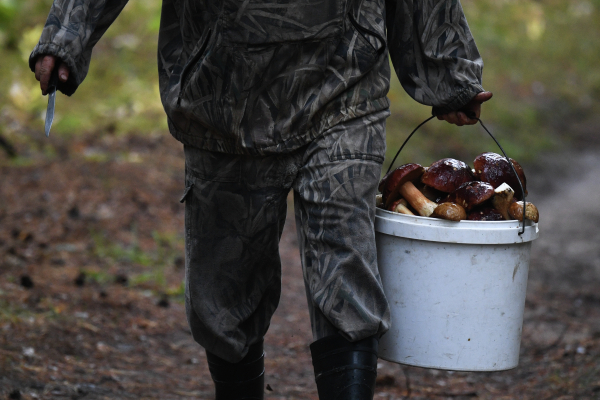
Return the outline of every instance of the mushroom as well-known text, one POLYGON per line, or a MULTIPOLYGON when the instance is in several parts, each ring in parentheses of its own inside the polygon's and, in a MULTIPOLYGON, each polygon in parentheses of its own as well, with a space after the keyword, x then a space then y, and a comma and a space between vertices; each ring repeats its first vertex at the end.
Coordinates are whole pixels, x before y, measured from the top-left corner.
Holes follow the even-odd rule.
POLYGON ((414 214, 408 207, 408 203, 405 199, 401 198, 399 199, 393 203, 389 210, 390 211, 396 212, 402 214, 410 215, 414 215, 414 214))
POLYGON ((418 182, 414 182, 415 186, 422 192, 425 197, 434 202, 439 204, 447 195, 447 194, 432 187, 424 184, 419 181, 418 182))
POLYGON ((470 167, 464 162, 451 158, 444 158, 433 163, 425 172, 421 178, 421 182, 438 190, 447 193, 453 193, 458 187, 467 182, 475 180, 470 167))
POLYGON ((514 195, 514 190, 507 183, 503 183, 494 190, 495 194, 492 198, 492 205, 502 216, 506 220, 512 219, 509 214, 508 210, 513 201, 514 195))
POLYGON ((502 183, 506 183, 513 188, 518 189, 514 196, 519 200, 523 199, 523 194, 520 190, 519 179, 523 187, 524 195, 527 195, 526 182, 526 178, 522 167, 513 159, 509 158, 517 173, 518 179, 506 158, 496 153, 490 152, 479 154, 474 160, 475 176, 481 181, 490 183, 495 188, 499 187, 502 183))
POLYGON ((381 208, 383 205, 383 195, 381 194, 377 194, 376 197, 376 204, 375 202, 376 207, 381 208))
POLYGON ((465 209, 460 205, 455 203, 449 202, 445 202, 436 207, 432 214, 432 216, 448 220, 456 221, 465 220, 467 216, 465 209))
POLYGON ((427 217, 431 215, 438 204, 431 201, 424 196, 415 186, 412 181, 417 179, 423 174, 424 168, 418 164, 406 164, 399 167, 391 173, 384 177, 385 182, 381 185, 383 190, 383 201, 386 209, 389 209, 396 199, 401 196, 416 210, 419 215, 427 217))
POLYGON ((468 212, 474 207, 490 199, 494 194, 494 188, 488 183, 477 181, 471 181, 463 184, 454 192, 450 194, 444 202, 454 202, 464 207, 468 212))
POLYGON ((407 182, 410 182, 419 178, 423 173, 424 169, 421 165, 414 163, 410 163, 402 165, 394 170, 385 175, 379 185, 379 189, 382 194, 383 204, 384 202, 384 208, 389 209, 392 203, 398 199, 398 193, 401 185, 407 182))
MULTIPOLYGON (((514 219, 521 221, 523 220, 523 201, 518 201, 511 204, 508 210, 509 215, 514 219)), ((536 206, 527 201, 525 209, 525 218, 531 220, 536 223, 539 221, 539 212, 536 206)))
POLYGON ((431 215, 438 206, 438 204, 428 199, 416 188, 412 182, 408 181, 399 187, 399 192, 417 212, 419 215, 427 217, 431 215))
POLYGON ((501 221, 504 219, 502 215, 499 211, 494 208, 490 207, 482 207, 480 208, 475 208, 468 214, 467 219, 473 221, 501 221))

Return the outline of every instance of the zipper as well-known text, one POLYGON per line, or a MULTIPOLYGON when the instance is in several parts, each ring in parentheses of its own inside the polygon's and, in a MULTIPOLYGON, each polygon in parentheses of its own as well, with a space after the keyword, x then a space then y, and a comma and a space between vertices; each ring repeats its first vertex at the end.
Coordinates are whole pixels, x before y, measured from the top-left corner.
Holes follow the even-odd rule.
POLYGON ((181 75, 180 84, 180 88, 177 103, 177 105, 180 105, 181 97, 185 87, 187 86, 189 78, 192 74, 191 72, 192 67, 196 67, 200 59, 204 54, 210 40, 212 31, 210 27, 202 44, 199 49, 192 57, 184 67, 181 75))

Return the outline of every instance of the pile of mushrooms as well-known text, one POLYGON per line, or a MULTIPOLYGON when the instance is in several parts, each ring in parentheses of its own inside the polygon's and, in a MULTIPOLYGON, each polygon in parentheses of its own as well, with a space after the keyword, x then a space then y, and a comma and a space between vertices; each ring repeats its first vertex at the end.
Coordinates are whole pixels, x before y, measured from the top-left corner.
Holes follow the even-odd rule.
MULTIPOLYGON (((514 160, 509 158, 517 174, 513 170, 506 158, 496 153, 487 152, 476 156, 473 170, 466 163, 452 158, 445 158, 435 162, 427 168, 415 163, 405 164, 386 174, 379 184, 380 194, 377 199, 377 206, 387 210, 404 214, 440 218, 455 221, 465 220, 482 221, 522 220, 524 203, 519 179, 527 196, 526 179, 522 167, 514 160)), ((539 222, 539 212, 532 203, 527 202, 525 208, 525 218, 535 222, 539 222)))

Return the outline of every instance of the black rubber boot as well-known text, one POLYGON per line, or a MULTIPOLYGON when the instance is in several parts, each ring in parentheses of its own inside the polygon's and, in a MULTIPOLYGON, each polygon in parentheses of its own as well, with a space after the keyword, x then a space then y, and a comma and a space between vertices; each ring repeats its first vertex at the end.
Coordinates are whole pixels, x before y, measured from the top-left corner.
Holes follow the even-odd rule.
POLYGON ((374 395, 377 372, 378 338, 372 337, 355 342, 350 342, 338 334, 320 339, 310 345, 318 393, 320 400, 372 400, 374 395))
POLYGON ((251 346, 246 356, 239 363, 230 363, 206 351, 209 369, 215 385, 215 400, 264 400, 264 359, 263 342, 251 346))

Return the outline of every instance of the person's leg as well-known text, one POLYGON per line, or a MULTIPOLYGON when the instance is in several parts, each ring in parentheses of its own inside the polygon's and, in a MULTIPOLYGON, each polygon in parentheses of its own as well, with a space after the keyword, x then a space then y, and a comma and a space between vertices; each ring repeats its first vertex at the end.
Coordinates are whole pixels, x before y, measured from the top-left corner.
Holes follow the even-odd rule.
POLYGON ((246 356, 241 360, 235 363, 231 363, 207 351, 206 352, 207 360, 212 379, 215 384, 215 399, 220 400, 260 400, 264 398, 264 360, 263 341, 250 346, 246 356))
POLYGON ((248 157, 214 153, 186 146, 186 193, 183 200, 186 204, 186 308, 188 320, 194 339, 205 348, 218 399, 262 398, 262 382, 262 341, 279 300, 281 285, 281 269, 279 253, 279 241, 285 220, 287 195, 297 169, 294 164, 288 165, 290 157, 248 157))
POLYGON ((373 398, 377 373, 378 347, 378 336, 371 336, 357 341, 351 342, 339 334, 324 337, 312 343, 310 347, 318 392, 320 400, 368 400, 373 398))
POLYGON ((377 267, 374 226, 375 198, 385 151, 385 111, 341 124, 331 129, 309 146, 305 154, 302 167, 294 184, 296 217, 305 282, 315 342, 311 346, 320 399, 365 399, 365 389, 373 395, 376 367, 378 338, 390 327, 390 315, 377 267), (329 397, 335 391, 339 397, 329 397))

